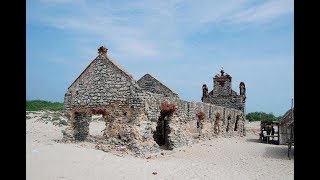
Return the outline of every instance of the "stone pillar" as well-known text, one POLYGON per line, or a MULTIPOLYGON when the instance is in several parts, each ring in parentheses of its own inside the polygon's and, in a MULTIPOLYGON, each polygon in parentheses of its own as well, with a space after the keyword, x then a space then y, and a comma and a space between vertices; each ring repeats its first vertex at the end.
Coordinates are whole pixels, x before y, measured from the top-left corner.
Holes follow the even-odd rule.
POLYGON ((215 116, 214 127, 214 132, 217 136, 218 135, 220 134, 221 124, 221 116, 218 112, 215 116))
POLYGON ((167 116, 168 120, 166 125, 167 125, 166 129, 167 131, 166 133, 167 137, 167 141, 166 145, 168 150, 173 150, 174 147, 178 147, 179 145, 175 143, 177 142, 175 138, 177 138, 177 137, 173 131, 172 127, 174 122, 178 122, 178 116, 174 113, 170 114, 172 115, 167 116))
POLYGON ((75 140, 82 141, 86 140, 86 139, 89 134, 89 124, 91 120, 91 114, 90 114, 86 112, 75 112, 74 115, 74 136, 75 140))
POLYGON ((65 130, 62 130, 63 138, 64 141, 73 141, 74 139, 74 117, 72 112, 69 111, 65 113, 65 115, 67 118, 68 125, 67 126, 65 130))

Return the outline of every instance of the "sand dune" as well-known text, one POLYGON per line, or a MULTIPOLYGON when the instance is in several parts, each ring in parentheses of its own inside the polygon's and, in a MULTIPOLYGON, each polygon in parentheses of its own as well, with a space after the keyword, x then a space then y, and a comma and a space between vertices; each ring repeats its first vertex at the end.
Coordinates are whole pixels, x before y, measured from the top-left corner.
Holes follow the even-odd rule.
MULTIPOLYGON (((70 144, 60 143, 54 141, 62 138, 62 131, 66 126, 55 126, 51 122, 47 123, 40 121, 38 116, 30 115, 26 122, 26 172, 27 180, 63 180, 76 180, 129 179, 220 179, 293 179, 294 171, 294 157, 290 161, 287 157, 287 146, 279 145, 263 144, 258 142, 258 136, 254 133, 259 127, 259 123, 252 123, 248 124, 247 136, 243 138, 218 138, 208 141, 200 141, 199 143, 175 149, 173 151, 163 150, 163 155, 159 155, 148 159, 144 158, 139 158, 124 154, 107 153, 94 148, 96 144, 87 142, 70 144)), ((95 121, 90 124, 90 135, 99 135, 104 126, 104 122, 100 121, 95 121)))

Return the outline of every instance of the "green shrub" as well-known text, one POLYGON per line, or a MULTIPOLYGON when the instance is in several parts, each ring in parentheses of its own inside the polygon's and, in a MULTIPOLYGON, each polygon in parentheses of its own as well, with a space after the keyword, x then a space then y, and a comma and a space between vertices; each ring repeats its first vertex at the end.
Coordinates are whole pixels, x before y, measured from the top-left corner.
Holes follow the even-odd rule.
POLYGON ((26 104, 26 111, 36 111, 45 110, 56 111, 60 111, 64 109, 63 103, 57 102, 53 102, 41 100, 34 100, 28 101, 27 99, 26 104))
POLYGON ((282 116, 277 117, 272 114, 273 113, 257 112, 251 112, 246 115, 246 119, 251 122, 254 121, 279 121, 281 117, 282 116))
POLYGON ((51 121, 61 121, 61 118, 59 117, 53 117, 51 121))

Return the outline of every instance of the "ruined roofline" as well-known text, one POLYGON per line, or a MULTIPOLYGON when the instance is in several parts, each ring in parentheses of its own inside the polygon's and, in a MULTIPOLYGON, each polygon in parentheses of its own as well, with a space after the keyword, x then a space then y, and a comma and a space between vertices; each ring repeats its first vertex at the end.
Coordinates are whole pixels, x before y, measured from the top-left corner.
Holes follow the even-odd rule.
POLYGON ((70 88, 82 75, 91 65, 100 55, 99 55, 94 59, 90 62, 90 63, 81 73, 71 84, 68 88, 69 91, 70 88))
POLYGON ((115 62, 113 58, 108 57, 105 59, 107 59, 117 68, 130 78, 130 80, 134 80, 133 76, 129 73, 127 73, 129 72, 125 70, 122 66, 115 62))
POLYGON ((291 111, 291 109, 287 110, 287 111, 283 116, 281 119, 285 118, 290 115, 291 115, 292 112, 294 112, 294 108, 293 107, 291 111))
POLYGON ((147 76, 149 76, 157 81, 162 85, 172 92, 174 94, 178 96, 178 94, 174 91, 172 90, 167 86, 159 80, 148 73, 144 75, 138 80, 138 81, 142 79, 147 76))
POLYGON ((100 55, 107 60, 109 60, 116 68, 122 72, 127 76, 129 77, 129 80, 134 80, 132 75, 130 74, 123 68, 118 64, 114 62, 112 58, 108 57, 107 54, 108 49, 106 47, 102 46, 98 49, 99 56, 100 55))
POLYGON ((112 58, 101 56, 103 55, 98 55, 96 58, 91 61, 91 62, 82 72, 73 82, 68 88, 69 90, 70 88, 84 73, 89 68, 93 62, 99 58, 99 57, 105 59, 105 60, 109 60, 113 65, 127 76, 128 76, 130 80, 134 80, 132 75, 131 75, 121 67, 121 66, 114 62, 115 61, 110 59, 112 58))
POLYGON ((294 120, 294 108, 291 109, 293 110, 290 109, 287 111, 279 121, 280 125, 287 124, 289 121, 290 125, 294 120), (292 119, 291 117, 292 114, 292 119))

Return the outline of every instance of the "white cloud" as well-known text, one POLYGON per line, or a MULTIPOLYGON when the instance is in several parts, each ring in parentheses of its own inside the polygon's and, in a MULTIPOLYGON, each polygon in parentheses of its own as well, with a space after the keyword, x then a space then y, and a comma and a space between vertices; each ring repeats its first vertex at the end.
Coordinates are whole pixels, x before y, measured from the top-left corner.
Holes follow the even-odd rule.
POLYGON ((152 43, 148 43, 140 40, 129 38, 125 38, 127 39, 122 39, 120 40, 118 45, 119 45, 121 52, 122 52, 134 55, 135 56, 150 57, 154 57, 158 55, 158 53, 156 49, 152 43))
MULTIPOLYGON (((249 91, 254 89, 254 84, 258 88, 259 83, 266 81, 270 84, 274 83, 268 75, 276 71, 281 73, 287 66, 289 71, 292 66, 288 62, 294 57, 287 57, 287 53, 284 53, 288 60, 282 61, 286 58, 273 53, 272 57, 267 56, 265 52, 269 50, 269 45, 262 50, 255 53, 254 58, 248 48, 253 46, 253 41, 243 43, 247 48, 243 48, 244 53, 238 53, 243 49, 231 48, 243 45, 233 45, 227 44, 233 42, 237 43, 237 36, 234 41, 224 41, 223 37, 210 36, 218 40, 204 40, 204 36, 195 36, 196 32, 202 35, 211 33, 212 29, 220 28, 224 31, 237 30, 250 27, 254 25, 264 23, 263 28, 272 24, 280 18, 286 15, 293 15, 293 0, 285 0, 254 1, 246 0, 232 0, 224 1, 218 0, 152 1, 146 0, 122 3, 121 1, 49 0, 39 0, 37 1, 27 1, 27 28, 33 28, 31 23, 49 26, 71 33, 75 33, 77 41, 73 39, 67 42, 70 47, 76 51, 75 56, 66 57, 56 57, 50 54, 49 62, 64 65, 76 72, 75 78, 90 62, 97 54, 97 49, 101 44, 109 48, 108 54, 125 67, 138 78, 144 74, 142 72, 158 75, 159 79, 174 90, 178 91, 183 99, 199 99, 202 83, 206 83, 212 87, 212 76, 218 72, 221 66, 234 77, 235 88, 241 80, 248 81, 249 91), (146 61, 141 64, 135 62, 139 60, 146 61), (250 80, 259 77, 258 82, 250 80), (169 64, 171 68, 166 68, 169 64), (272 72, 267 71, 272 68, 272 72)), ((285 76, 294 74, 287 71, 285 76)), ((280 76, 285 80, 289 78, 280 76)), ((222 36, 228 33, 221 33, 222 36)))
POLYGON ((234 23, 264 23, 266 22, 287 14, 293 13, 294 5, 292 0, 274 0, 270 1, 266 1, 265 3, 255 6, 251 7, 249 7, 245 10, 236 13, 232 16, 230 18, 231 22, 234 23))
POLYGON ((72 2, 68 0, 41 0, 41 2, 49 5, 39 9, 41 16, 37 13, 30 14, 27 18, 35 20, 56 28, 66 31, 70 30, 79 33, 83 33, 92 37, 97 37, 91 39, 99 39, 104 42, 113 47, 112 51, 117 52, 136 59, 156 57, 160 58, 166 54, 171 54, 178 57, 180 55, 186 53, 189 49, 184 39, 189 35, 199 31, 208 31, 207 24, 214 25, 218 25, 221 23, 232 23, 236 26, 242 23, 256 23, 267 22, 288 13, 292 13, 293 9, 293 2, 289 0, 277 1, 274 0, 263 3, 250 4, 251 1, 245 0, 216 1, 210 0, 205 0, 200 2, 192 1, 143 1, 122 3, 116 2, 109 3, 104 1, 89 2, 85 1, 73 1, 72 13, 68 14, 55 14, 55 9, 60 7, 65 10, 66 6, 62 3, 72 2), (49 4, 57 5, 53 8, 49 4), (73 13, 75 8, 77 13, 73 13))
POLYGON ((48 5, 48 6, 55 5, 59 5, 74 4, 78 3, 82 0, 38 0, 41 4, 48 5))

